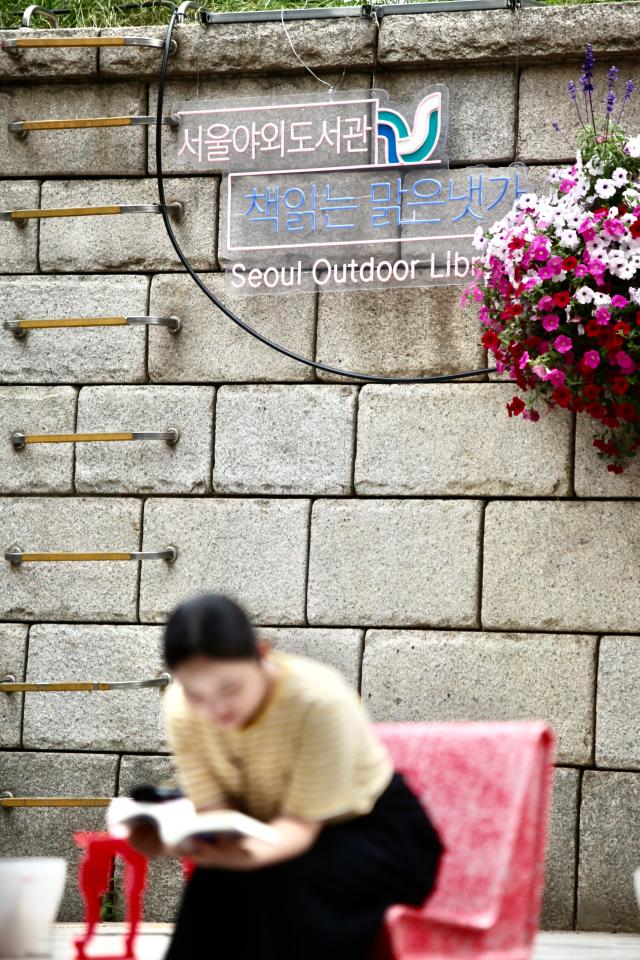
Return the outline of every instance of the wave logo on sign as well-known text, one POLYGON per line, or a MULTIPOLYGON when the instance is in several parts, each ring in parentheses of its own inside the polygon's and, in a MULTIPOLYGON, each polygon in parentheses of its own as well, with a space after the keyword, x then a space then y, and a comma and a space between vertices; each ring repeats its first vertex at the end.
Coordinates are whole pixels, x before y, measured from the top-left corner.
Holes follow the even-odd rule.
POLYGON ((433 91, 425 96, 418 104, 415 110, 412 129, 410 128, 404 116, 397 111, 386 108, 380 109, 378 113, 378 136, 386 140, 387 146, 387 163, 409 164, 424 163, 432 157, 440 139, 442 128, 442 112, 443 108, 441 91, 433 91))

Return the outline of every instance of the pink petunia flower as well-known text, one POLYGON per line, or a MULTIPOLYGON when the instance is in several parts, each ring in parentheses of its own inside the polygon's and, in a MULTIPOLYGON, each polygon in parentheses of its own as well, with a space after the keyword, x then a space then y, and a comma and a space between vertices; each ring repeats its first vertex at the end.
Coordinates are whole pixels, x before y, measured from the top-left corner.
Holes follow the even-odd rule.
POLYGON ((625 351, 619 350, 616 355, 615 360, 616 363, 620 368, 624 374, 628 375, 632 373, 636 370, 636 365, 634 361, 625 351))
POLYGON ((553 305, 553 300, 552 296, 548 295, 544 295, 538 302, 537 307, 538 310, 545 311, 549 310, 553 305))
POLYGON ((534 260, 542 262, 546 261, 549 256, 549 240, 543 236, 536 236, 533 240, 530 245, 529 251, 534 260))
POLYGON ((555 348, 559 353, 563 354, 568 352, 573 348, 572 340, 568 337, 564 335, 559 335, 553 342, 555 348))
POLYGON ((549 280, 553 279, 556 275, 556 271, 548 264, 542 264, 538 269, 538 274, 541 279, 545 280, 549 280))
POLYGON ((605 220, 603 227, 603 231, 610 237, 618 237, 623 236, 626 232, 626 227, 623 222, 614 218, 605 220))
POLYGON ((548 373, 546 379, 548 381, 555 387, 562 386, 565 382, 566 378, 564 372, 556 368, 552 368, 548 373))
POLYGON ((596 231, 591 221, 587 219, 578 227, 578 233, 580 233, 583 238, 585 242, 589 242, 593 240, 596 236, 596 231))
POLYGON ((600 357, 598 352, 594 350, 586 351, 583 357, 583 365, 591 369, 596 369, 600 362, 600 357))
POLYGON ((602 306, 595 310, 595 318, 598 324, 604 326, 609 324, 611 317, 611 313, 607 307, 602 306))
POLYGON ((627 298, 619 294, 615 294, 611 300, 611 305, 615 308, 624 308, 629 302, 627 298))
POLYGON ((548 314, 543 317, 541 322, 543 327, 547 332, 551 332, 555 330, 559 325, 559 317, 555 314, 548 314))

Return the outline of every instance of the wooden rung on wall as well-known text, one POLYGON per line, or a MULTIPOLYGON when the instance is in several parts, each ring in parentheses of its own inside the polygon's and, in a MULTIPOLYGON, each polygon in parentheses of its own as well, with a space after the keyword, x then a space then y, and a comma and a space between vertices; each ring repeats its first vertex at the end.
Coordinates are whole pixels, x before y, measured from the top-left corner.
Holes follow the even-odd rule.
POLYGON ((115 442, 161 440, 165 441, 168 445, 173 446, 179 442, 180 434, 178 428, 171 428, 165 431, 149 432, 128 432, 94 433, 30 435, 19 431, 12 432, 11 441, 15 450, 23 450, 27 445, 36 444, 82 443, 89 442, 115 442))
POLYGON ((4 559, 13 565, 18 565, 31 562, 66 562, 103 561, 164 560, 169 563, 175 562, 178 553, 177 548, 170 546, 158 551, 128 551, 92 552, 24 552, 18 545, 13 545, 4 552, 4 559))
MULTIPOLYGON (((78 118, 18 121, 8 122, 8 130, 21 137, 26 137, 29 132, 74 129, 120 127, 139 126, 149 126, 157 124, 156 116, 139 115, 129 116, 103 117, 93 118, 78 118)), ((161 122, 166 125, 177 126, 179 121, 171 117, 167 117, 161 122)))
POLYGON ((0 807, 9 808, 28 807, 32 808, 39 807, 105 807, 110 804, 112 798, 96 797, 15 797, 9 790, 0 792, 0 807))
POLYGON ((24 337, 29 330, 40 329, 53 329, 134 326, 159 326, 167 328, 171 333, 176 333, 182 328, 182 321, 177 316, 161 317, 147 316, 149 317, 107 317, 85 318, 35 319, 22 318, 14 320, 4 320, 3 328, 17 337, 24 337))
POLYGON ((18 682, 14 676, 9 673, 0 679, 0 692, 5 694, 43 692, 93 692, 128 691, 152 688, 164 689, 171 681, 171 674, 164 672, 157 677, 143 680, 103 682, 82 681, 54 682, 18 682))
MULTIPOLYGON (((63 37, 22 37, 13 39, 3 38, 0 42, 0 49, 17 56, 23 49, 48 48, 70 48, 74 47, 93 48, 100 48, 124 46, 133 46, 163 49, 165 41, 161 38, 137 37, 126 36, 118 37, 63 37)), ((170 50, 171 55, 176 52, 177 46, 176 41, 172 39, 170 50)))
MULTIPOLYGON (((162 205, 157 203, 149 204, 119 204, 91 207, 74 207, 62 208, 0 211, 0 221, 21 221, 29 219, 37 219, 71 217, 135 214, 162 214, 162 205)), ((178 220, 184 211, 183 204, 179 202, 166 203, 166 210, 178 220)))

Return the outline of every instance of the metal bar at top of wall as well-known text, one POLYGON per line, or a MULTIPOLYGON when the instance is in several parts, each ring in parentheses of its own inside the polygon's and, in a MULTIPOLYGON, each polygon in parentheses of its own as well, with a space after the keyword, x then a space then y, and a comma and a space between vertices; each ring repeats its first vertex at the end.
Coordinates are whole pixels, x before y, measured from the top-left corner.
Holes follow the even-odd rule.
MULTIPOLYGON (((72 217, 117 215, 132 214, 162 214, 162 205, 158 203, 148 204, 119 204, 91 207, 77 207, 42 209, 32 209, 0 211, 0 221, 13 222, 18 222, 30 219, 36 219, 72 217)), ((185 209, 181 202, 172 202, 167 204, 167 209, 177 220, 181 217, 185 209)))
POLYGON ((177 557, 178 551, 173 545, 157 551, 128 551, 94 552, 26 552, 16 545, 7 549, 4 554, 4 559, 13 565, 19 565, 32 562, 62 562, 107 561, 164 560, 169 563, 173 563, 177 557))
POLYGON ((363 17, 379 20, 384 17, 427 13, 464 12, 491 10, 512 10, 522 7, 530 7, 545 6, 540 0, 429 0, 429 2, 417 3, 366 4, 353 8, 332 7, 316 8, 292 8, 281 10, 250 11, 228 13, 211 11, 201 11, 199 17, 205 25, 228 23, 274 22, 274 21, 363 17))
POLYGON ((102 327, 141 326, 159 326, 167 328, 171 333, 178 333, 182 326, 182 320, 176 316, 164 317, 146 316, 148 317, 113 317, 34 319, 20 318, 12 321, 4 320, 3 328, 17 337, 24 337, 30 330, 102 327))
POLYGON ((163 672, 158 677, 142 680, 105 682, 97 681, 40 682, 18 682, 13 674, 8 674, 0 679, 0 693, 9 694, 32 692, 94 692, 129 691, 153 688, 164 689, 171 681, 171 673, 163 672))
MULTIPOLYGON (((156 116, 140 115, 126 116, 32 120, 24 120, 12 121, 8 123, 8 131, 24 139, 30 132, 78 129, 123 127, 140 126, 151 126, 156 124, 157 120, 156 116)), ((166 125, 178 127, 179 121, 171 117, 165 117, 162 122, 166 125)))
POLYGON ((98 797, 16 797, 9 791, 1 791, 0 796, 0 807, 7 808, 34 807, 105 807, 110 804, 112 798, 98 797))
POLYGON ((171 428, 165 431, 145 432, 131 432, 93 433, 30 435, 20 431, 12 432, 11 441, 15 450, 23 450, 27 445, 36 444, 80 443, 95 442, 117 442, 159 440, 165 441, 169 446, 177 445, 181 434, 177 428, 171 428))

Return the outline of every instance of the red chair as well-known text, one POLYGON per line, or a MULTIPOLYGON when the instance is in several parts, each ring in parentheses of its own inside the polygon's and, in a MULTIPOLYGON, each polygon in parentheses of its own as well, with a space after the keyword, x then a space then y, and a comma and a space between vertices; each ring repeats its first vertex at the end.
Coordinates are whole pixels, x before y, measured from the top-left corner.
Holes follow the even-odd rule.
POLYGON ((376 949, 375 960, 527 960, 531 957, 541 902, 553 766, 553 733, 544 723, 414 723, 376 724, 377 732, 390 751, 395 765, 427 808, 446 847, 435 890, 422 909, 395 905, 387 911, 384 929, 376 949))

